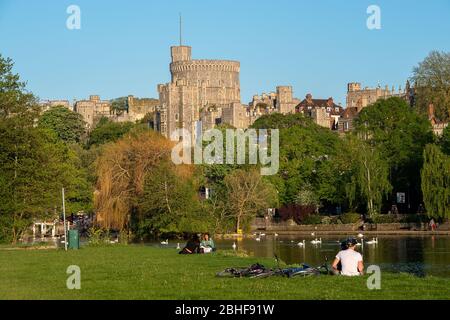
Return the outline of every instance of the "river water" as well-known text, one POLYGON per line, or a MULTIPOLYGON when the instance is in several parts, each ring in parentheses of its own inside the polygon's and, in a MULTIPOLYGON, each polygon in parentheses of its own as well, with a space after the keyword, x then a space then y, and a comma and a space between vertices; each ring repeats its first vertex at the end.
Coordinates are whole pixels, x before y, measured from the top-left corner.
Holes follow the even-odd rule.
MULTIPOLYGON (((367 244, 373 237, 363 240, 363 244, 356 249, 363 254, 365 265, 378 265, 382 271, 411 273, 420 276, 430 276, 428 275, 450 277, 450 237, 446 236, 379 236, 377 244, 367 244)), ((312 244, 313 237, 279 236, 263 236, 259 242, 252 238, 237 240, 216 240, 217 249, 231 249, 234 241, 238 248, 246 251, 256 258, 261 257, 270 258, 276 255, 287 264, 293 264, 306 263, 313 266, 324 264, 326 257, 331 262, 340 248, 339 241, 345 239, 338 236, 327 236, 321 238, 322 244, 312 244), (297 244, 305 239, 305 246, 301 247, 297 244)))

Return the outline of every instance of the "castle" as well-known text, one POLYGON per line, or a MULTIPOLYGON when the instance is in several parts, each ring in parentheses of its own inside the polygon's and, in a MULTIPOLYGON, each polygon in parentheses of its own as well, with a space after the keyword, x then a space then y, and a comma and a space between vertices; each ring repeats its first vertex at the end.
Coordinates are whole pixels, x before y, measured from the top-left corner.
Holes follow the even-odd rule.
POLYGON ((126 96, 125 109, 123 110, 114 110, 110 100, 101 100, 99 95, 92 95, 87 99, 74 101, 73 108, 68 100, 48 100, 40 102, 43 113, 53 107, 60 106, 73 110, 81 115, 88 129, 92 129, 101 118, 107 118, 115 122, 135 122, 143 119, 148 114, 154 113, 159 102, 155 99, 145 98, 137 98, 132 95, 126 96))
POLYGON ((186 129, 192 134, 194 138, 204 131, 213 128, 217 125, 226 123, 237 128, 248 128, 258 118, 262 115, 274 112, 286 113, 294 113, 298 100, 293 98, 292 86, 278 86, 276 92, 269 95, 255 96, 249 106, 242 104, 240 94, 240 63, 236 61, 220 60, 193 60, 191 54, 192 48, 188 46, 172 46, 171 51, 172 60, 170 65, 171 83, 157 85, 160 104, 154 116, 155 129, 168 138, 177 129, 186 129))
MULTIPOLYGON (((116 122, 135 122, 141 120, 147 115, 152 115, 153 128, 167 138, 178 129, 186 129, 192 136, 192 142, 205 131, 222 124, 227 124, 239 129, 249 128, 261 116, 276 113, 287 114, 300 113, 310 118, 318 125, 342 133, 353 130, 353 121, 365 107, 381 99, 396 97, 403 99, 412 106, 414 102, 414 90, 407 81, 404 90, 379 86, 375 88, 361 87, 361 83, 353 82, 347 84, 346 108, 336 105, 331 97, 327 99, 315 99, 310 93, 301 101, 293 96, 292 86, 277 86, 275 92, 256 94, 247 105, 241 103, 240 88, 240 65, 239 61, 219 60, 193 60, 191 46, 171 46, 171 61, 170 66, 171 82, 157 85, 159 100, 146 98, 140 99, 131 95, 126 98, 125 109, 114 108, 111 101, 103 100, 97 95, 91 95, 89 99, 76 101, 73 106, 73 111, 81 114, 89 129, 93 128, 102 116, 116 122)), ((439 121, 430 110, 429 117, 435 133, 439 135, 448 124, 439 121)), ((60 105, 70 108, 70 104, 66 99, 41 102, 44 111, 55 105, 60 105)))

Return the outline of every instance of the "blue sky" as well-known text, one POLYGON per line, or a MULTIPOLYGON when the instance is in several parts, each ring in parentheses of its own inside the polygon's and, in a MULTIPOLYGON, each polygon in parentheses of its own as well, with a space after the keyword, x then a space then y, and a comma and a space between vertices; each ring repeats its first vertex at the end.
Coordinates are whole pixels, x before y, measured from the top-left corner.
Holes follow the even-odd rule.
POLYGON ((310 1, 288 0, 175 0, 169 1, 43 0, 39 1, 19 0, 0 0, 0 53, 13 59, 16 64, 15 69, 28 84, 28 88, 42 99, 82 99, 93 93, 107 99, 131 94, 141 97, 157 97, 156 85, 170 81, 168 65, 170 61, 169 47, 178 43, 178 13, 182 12, 184 23, 184 43, 193 47, 193 58, 229 59, 241 61, 241 81, 242 101, 248 103, 253 94, 273 91, 276 85, 293 85, 295 97, 302 98, 310 92, 317 98, 333 97, 345 106, 346 82, 359 81, 364 86, 388 85, 403 86, 413 67, 432 50, 450 51, 450 0, 415 1, 407 0, 320 0, 310 1), (381 7, 382 30, 371 30, 366 27, 367 7, 373 3, 381 7), (66 29, 67 6, 77 4, 81 10, 81 30, 66 29))

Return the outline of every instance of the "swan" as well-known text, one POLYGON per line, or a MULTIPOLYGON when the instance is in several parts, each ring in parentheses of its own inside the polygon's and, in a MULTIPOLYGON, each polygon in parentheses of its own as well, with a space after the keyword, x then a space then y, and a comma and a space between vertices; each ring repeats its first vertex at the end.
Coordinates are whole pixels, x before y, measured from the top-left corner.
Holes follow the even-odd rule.
POLYGON ((362 238, 365 236, 361 233, 360 232, 357 236, 359 237, 357 238, 362 238))
POLYGON ((258 236, 254 239, 259 242, 261 241, 261 240, 260 236, 258 236))
POLYGON ((322 241, 321 237, 319 241, 316 237, 316 239, 311 241, 312 244, 321 244, 322 242, 322 241))
POLYGON ((370 241, 365 242, 368 244, 378 244, 378 238, 374 238, 370 241))
POLYGON ((177 243, 177 245, 176 249, 178 250, 182 249, 180 247, 180 243, 177 243))
POLYGON ((237 247, 235 242, 234 241, 232 247, 235 251, 237 247))
POLYGON ((301 247, 305 247, 305 240, 303 240, 303 241, 298 243, 297 245, 301 247))
POLYGON ((168 245, 169 243, 168 239, 166 239, 166 240, 161 242, 161 245, 168 245))
POLYGON ((279 236, 278 233, 275 233, 274 236, 277 237, 279 236))

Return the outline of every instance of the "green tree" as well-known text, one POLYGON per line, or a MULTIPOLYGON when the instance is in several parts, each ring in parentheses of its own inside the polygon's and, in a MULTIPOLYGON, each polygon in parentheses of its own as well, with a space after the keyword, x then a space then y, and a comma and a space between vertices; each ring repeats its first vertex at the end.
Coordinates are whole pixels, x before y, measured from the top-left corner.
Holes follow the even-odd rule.
POLYGON ((342 150, 348 158, 349 168, 349 172, 343 172, 344 175, 350 177, 350 181, 347 185, 346 190, 350 203, 353 204, 359 195, 366 203, 368 213, 372 217, 380 212, 381 205, 383 196, 388 195, 392 188, 388 179, 388 168, 387 164, 383 159, 380 153, 371 145, 355 136, 349 135, 345 139, 346 144, 345 149, 342 150))
POLYGON ((393 187, 393 191, 408 192, 409 199, 412 199, 412 205, 418 206, 421 198, 420 181, 420 171, 423 161, 423 151, 426 144, 433 142, 434 138, 430 124, 426 117, 413 111, 405 101, 399 98, 392 98, 384 100, 380 100, 373 104, 363 109, 355 121, 355 131, 361 139, 377 149, 382 159, 386 160, 389 170, 389 181, 393 187))
POLYGON ((416 106, 423 114, 427 114, 428 107, 430 103, 434 103, 436 116, 443 121, 450 120, 450 53, 436 51, 432 51, 418 66, 414 68, 412 79, 415 85, 416 101, 416 106))
POLYGON ((144 191, 144 195, 140 200, 141 213, 138 223, 138 235, 142 236, 167 234, 171 233, 194 232, 199 232, 208 231, 210 227, 207 220, 207 215, 201 214, 199 196, 197 192, 198 188, 192 176, 191 168, 186 166, 178 167, 169 162, 162 162, 146 176, 144 191))
POLYGON ((86 125, 81 115, 70 110, 65 107, 61 106, 56 106, 45 112, 39 119, 38 123, 40 127, 47 128, 54 131, 60 139, 68 143, 77 143, 81 142, 85 134, 86 125))
POLYGON ((450 218, 450 157, 444 154, 436 145, 431 144, 426 146, 424 153, 424 164, 421 172, 422 180, 422 190, 424 198, 424 203, 429 216, 437 218, 439 217, 446 218, 450 218))
POLYGON ((440 139, 440 143, 442 150, 445 154, 450 155, 450 126, 447 126, 444 130, 442 137, 440 139))
MULTIPOLYGON (((12 63, 10 59, 4 59, 0 57, 0 164, 0 208, 0 241, 9 241, 16 242, 25 232, 34 219, 50 219, 58 217, 61 203, 60 194, 62 186, 66 188, 73 196, 77 195, 80 189, 77 178, 78 171, 75 165, 76 158, 68 146, 59 139, 53 131, 35 125, 40 109, 33 95, 26 91, 24 83, 20 82, 19 76, 12 73, 12 63)), ((72 197, 68 202, 69 209, 80 199, 72 197)))
POLYGON ((104 144, 108 142, 114 142, 118 140, 131 130, 134 126, 134 124, 130 122, 118 123, 112 121, 107 118, 102 118, 96 126, 92 131, 89 136, 89 140, 88 142, 89 146, 96 145, 100 145, 104 144))
POLYGON ((275 114, 259 118, 252 127, 259 129, 269 128, 280 130, 280 149, 279 156, 280 167, 277 175, 269 177, 270 182, 278 189, 281 206, 296 203, 299 193, 308 186, 314 193, 317 200, 326 204, 340 204, 345 196, 345 192, 341 189, 340 176, 336 174, 336 157, 339 152, 339 137, 328 129, 319 126, 310 119, 300 114, 289 115, 275 114))

